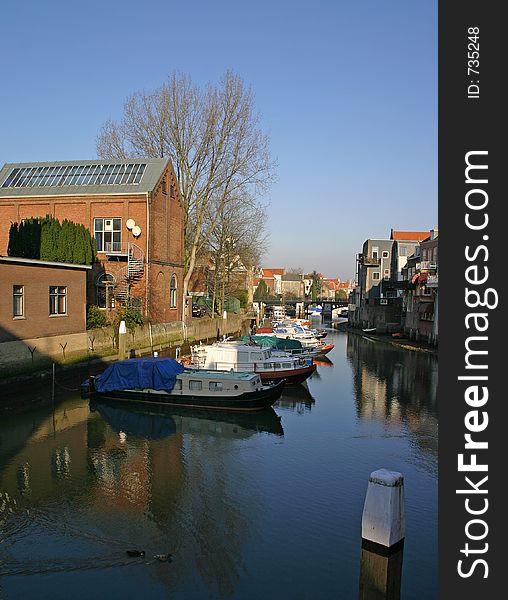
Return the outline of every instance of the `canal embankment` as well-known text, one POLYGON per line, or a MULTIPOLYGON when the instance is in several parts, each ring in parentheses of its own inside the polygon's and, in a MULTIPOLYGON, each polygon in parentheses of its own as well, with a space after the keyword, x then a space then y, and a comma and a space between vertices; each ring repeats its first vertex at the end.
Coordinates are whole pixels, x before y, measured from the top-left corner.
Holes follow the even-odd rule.
POLYGON ((378 334, 374 332, 365 332, 361 329, 352 327, 346 324, 341 324, 335 328, 355 335, 359 335, 371 341, 388 344, 401 349, 409 351, 425 353, 437 356, 438 352, 437 347, 428 344, 424 342, 414 341, 404 337, 395 338, 391 335, 385 334, 378 334))
MULTIPOLYGON (((81 345, 79 351, 66 353, 64 345, 56 339, 52 341, 53 352, 33 352, 33 347, 28 346, 20 341, 16 354, 0 349, 0 414, 21 411, 31 407, 51 403, 60 391, 79 391, 79 383, 88 376, 100 373, 108 364, 125 357, 119 355, 118 344, 118 331, 111 326, 98 329, 94 329, 86 331, 86 346, 81 345), (20 394, 20 390, 26 390, 27 386, 32 387, 37 392, 29 396, 20 394), (55 371, 55 383, 52 379, 55 371)), ((190 353, 190 345, 202 341, 208 341, 225 335, 242 334, 248 333, 252 320, 256 317, 250 313, 228 313, 226 318, 192 318, 187 324, 181 323, 159 324, 138 326, 132 331, 127 333, 126 356, 146 356, 157 352, 161 355, 175 357, 177 347, 182 354, 190 353)))

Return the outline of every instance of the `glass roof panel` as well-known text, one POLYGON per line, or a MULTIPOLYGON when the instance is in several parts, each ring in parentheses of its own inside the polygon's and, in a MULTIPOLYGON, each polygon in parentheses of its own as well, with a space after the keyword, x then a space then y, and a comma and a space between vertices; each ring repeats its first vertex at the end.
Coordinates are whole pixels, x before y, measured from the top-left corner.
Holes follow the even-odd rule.
POLYGON ((146 169, 146 164, 140 163, 116 163, 113 164, 70 165, 22 167, 13 168, 8 175, 1 187, 6 188, 39 187, 78 186, 112 184, 119 185, 139 184, 146 169))

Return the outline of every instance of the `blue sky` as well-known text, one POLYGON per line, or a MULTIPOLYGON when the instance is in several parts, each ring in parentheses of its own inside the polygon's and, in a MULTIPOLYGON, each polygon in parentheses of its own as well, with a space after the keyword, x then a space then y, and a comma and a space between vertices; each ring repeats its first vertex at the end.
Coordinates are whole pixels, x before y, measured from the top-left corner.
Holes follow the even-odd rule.
POLYGON ((218 80, 227 68, 236 72, 252 87, 264 129, 270 134, 272 151, 278 162, 278 181, 271 190, 269 216, 270 245, 265 254, 264 266, 300 267, 307 271, 316 269, 331 277, 353 277, 355 255, 367 237, 389 237, 390 229, 425 230, 437 225, 437 1, 421 0, 257 1, 198 0, 187 4, 171 1, 92 0, 85 3, 32 0, 4 6, 0 50, 4 65, 0 105, 3 121, 0 142, 0 163, 95 158, 95 138, 104 120, 120 118, 125 97, 136 90, 149 90, 161 84, 172 70, 189 73, 198 84, 218 80))

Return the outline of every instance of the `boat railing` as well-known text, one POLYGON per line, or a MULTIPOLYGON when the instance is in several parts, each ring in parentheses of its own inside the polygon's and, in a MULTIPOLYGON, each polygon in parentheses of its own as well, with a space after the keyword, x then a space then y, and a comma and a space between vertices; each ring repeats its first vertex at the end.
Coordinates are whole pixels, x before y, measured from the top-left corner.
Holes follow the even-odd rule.
MULTIPOLYGON (((287 370, 287 367, 282 367, 283 359, 278 361, 265 361, 261 363, 242 363, 220 362, 216 362, 216 370, 231 370, 245 372, 261 372, 274 371, 287 370)), ((291 368, 294 368, 294 364, 291 362, 291 368)))

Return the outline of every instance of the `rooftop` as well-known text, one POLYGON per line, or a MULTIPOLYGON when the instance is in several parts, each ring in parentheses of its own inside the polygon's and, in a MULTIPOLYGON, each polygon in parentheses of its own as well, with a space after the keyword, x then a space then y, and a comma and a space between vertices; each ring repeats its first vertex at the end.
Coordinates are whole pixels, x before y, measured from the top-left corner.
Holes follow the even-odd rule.
POLYGON ((431 231, 397 231, 392 229, 390 239, 398 241, 416 241, 420 242, 427 238, 431 235, 431 231))
POLYGON ((267 268, 263 267, 262 269, 264 278, 270 278, 275 276, 273 275, 278 275, 282 276, 285 272, 285 268, 267 268))
POLYGON ((84 265, 72 263, 68 263, 52 261, 47 261, 36 259, 16 257, 6 256, 0 256, 0 263, 14 263, 28 265, 38 266, 53 267, 62 268, 85 269, 91 269, 92 267, 88 265, 84 265))
POLYGON ((169 159, 152 158, 146 159, 95 160, 24 163, 6 163, 0 171, 0 198, 7 198, 32 196, 58 196, 116 194, 141 194, 153 191, 169 162, 169 159))

